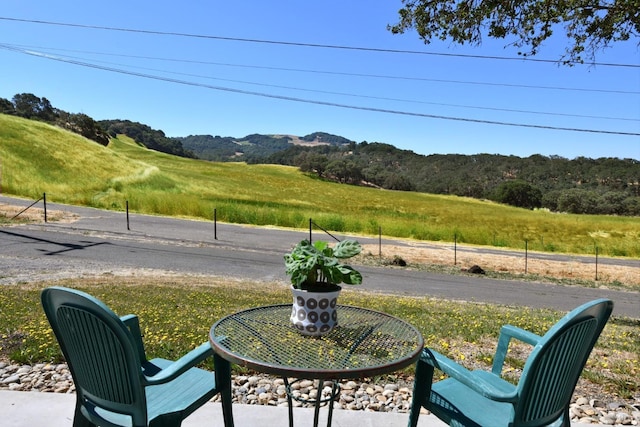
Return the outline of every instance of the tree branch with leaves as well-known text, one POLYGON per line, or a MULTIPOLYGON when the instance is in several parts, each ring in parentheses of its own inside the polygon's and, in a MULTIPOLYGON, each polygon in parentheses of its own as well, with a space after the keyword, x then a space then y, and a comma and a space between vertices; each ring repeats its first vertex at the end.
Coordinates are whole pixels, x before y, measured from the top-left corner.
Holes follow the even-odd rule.
POLYGON ((595 62, 596 53, 616 42, 637 39, 640 34, 640 0, 527 0, 523 1, 507 0, 441 0, 437 1, 423 0, 402 0, 403 6, 399 11, 399 21, 387 28, 394 34, 400 34, 414 28, 427 45, 432 39, 451 40, 458 44, 480 45, 484 37, 509 40, 509 44, 521 49, 518 53, 524 56, 532 56, 537 54, 545 41, 556 32, 563 32, 567 39, 565 52, 560 59, 564 64, 595 62))

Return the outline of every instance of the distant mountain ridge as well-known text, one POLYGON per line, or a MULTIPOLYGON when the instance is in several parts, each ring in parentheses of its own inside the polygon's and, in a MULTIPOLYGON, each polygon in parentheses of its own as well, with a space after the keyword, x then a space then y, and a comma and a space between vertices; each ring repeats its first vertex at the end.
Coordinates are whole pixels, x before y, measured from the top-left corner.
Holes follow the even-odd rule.
POLYGON ((342 137, 323 132, 316 132, 301 137, 292 135, 272 135, 252 134, 241 138, 204 135, 192 135, 185 137, 176 137, 171 139, 179 142, 185 149, 191 152, 198 158, 213 161, 246 161, 250 163, 256 163, 274 154, 296 145, 308 147, 325 146, 340 146, 350 144, 354 142, 342 137))

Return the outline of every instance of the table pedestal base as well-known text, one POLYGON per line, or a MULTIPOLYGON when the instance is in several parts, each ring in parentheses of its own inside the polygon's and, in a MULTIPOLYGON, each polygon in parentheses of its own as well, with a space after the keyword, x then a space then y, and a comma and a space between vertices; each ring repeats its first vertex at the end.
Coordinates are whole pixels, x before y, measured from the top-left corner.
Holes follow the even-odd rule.
POLYGON ((329 402, 327 427, 331 427, 334 406, 333 403, 339 394, 340 386, 337 381, 329 381, 321 379, 316 380, 317 384, 317 395, 315 399, 309 399, 293 396, 293 391, 291 388, 292 385, 302 380, 299 379, 290 383, 287 378, 283 378, 286 387, 289 413, 289 427, 293 427, 293 400, 305 403, 310 403, 314 404, 314 418, 313 427, 317 427, 319 420, 319 411, 321 406, 329 402), (323 399, 322 396, 322 391, 326 382, 332 382, 332 388, 330 396, 323 399))

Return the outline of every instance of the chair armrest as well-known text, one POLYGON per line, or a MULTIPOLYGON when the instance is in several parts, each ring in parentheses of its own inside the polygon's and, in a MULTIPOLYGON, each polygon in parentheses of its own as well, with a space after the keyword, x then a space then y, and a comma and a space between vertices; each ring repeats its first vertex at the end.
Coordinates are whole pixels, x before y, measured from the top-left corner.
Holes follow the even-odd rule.
POLYGON ((489 381, 477 375, 463 366, 435 351, 430 349, 425 349, 422 354, 419 363, 427 363, 442 371, 450 377, 465 385, 474 391, 491 400, 502 402, 512 402, 517 400, 517 395, 514 387, 512 392, 507 392, 497 386, 495 382, 489 381))
POLYGON ((134 314, 129 314, 127 315, 121 316, 120 319, 126 326, 130 328, 133 326, 135 327, 137 325, 139 331, 139 323, 138 316, 134 314))
POLYGON ((536 334, 514 326, 512 325, 504 325, 501 330, 501 335, 512 337, 524 342, 532 345, 536 345, 540 341, 541 337, 536 334))
POLYGON ((132 314, 128 314, 120 317, 120 319, 129 330, 134 341, 135 346, 139 354, 140 362, 141 363, 147 362, 146 354, 143 341, 139 323, 139 319, 137 315, 132 314))
POLYGON ((171 381, 197 364, 202 361, 213 355, 213 351, 209 342, 205 342, 177 360, 153 376, 145 376, 146 383, 149 385, 155 385, 165 383, 171 381))
POLYGON ((534 346, 540 341, 541 337, 533 333, 511 325, 504 325, 501 329, 492 368, 492 373, 499 376, 501 375, 502 369, 506 356, 511 338, 514 338, 534 346))

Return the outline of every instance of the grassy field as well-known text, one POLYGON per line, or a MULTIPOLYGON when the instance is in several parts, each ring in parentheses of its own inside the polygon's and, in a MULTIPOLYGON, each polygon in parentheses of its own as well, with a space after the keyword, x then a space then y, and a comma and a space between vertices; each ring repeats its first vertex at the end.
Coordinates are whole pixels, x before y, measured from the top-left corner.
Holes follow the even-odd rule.
MULTIPOLYGON (((82 289, 101 299, 119 315, 134 313, 139 315, 148 355, 176 358, 208 339, 208 330, 216 320, 238 310, 265 304, 291 303, 290 290, 281 284, 262 283, 258 288, 254 283, 207 277, 112 277, 66 280, 54 284, 82 289)), ((350 289, 341 292, 340 303, 365 307, 383 311, 406 320, 418 328, 424 336, 426 345, 439 351, 471 368, 490 368, 500 327, 505 324, 512 324, 541 335, 564 314, 555 311, 438 300, 425 297, 406 297, 372 294, 350 289)), ((0 359, 8 357, 19 363, 61 361, 61 353, 40 306, 39 295, 41 288, 55 283, 41 283, 6 286, 0 294, 0 312, 3 322, 0 338, 0 359)), ((623 318, 612 318, 601 336, 584 372, 583 379, 597 388, 603 394, 629 399, 640 391, 640 342, 637 338, 640 321, 623 318)), ((508 359, 507 376, 516 378, 531 347, 520 345, 511 348, 508 359)), ((411 374, 411 367, 404 374, 411 374)))
POLYGON ((529 250, 594 255, 596 247, 601 256, 640 257, 640 222, 639 218, 555 214, 544 211, 529 211, 468 198, 390 191, 350 186, 327 182, 301 173, 295 168, 273 165, 248 165, 241 163, 215 163, 174 157, 140 147, 129 138, 120 137, 104 147, 76 135, 46 124, 0 114, 0 182, 2 194, 22 196, 36 200, 46 193, 49 201, 124 211, 127 201, 132 212, 211 219, 215 208, 218 221, 225 222, 300 228, 307 228, 310 218, 321 227, 332 231, 389 236, 431 241, 456 241, 467 244, 524 249, 526 240, 529 250))

